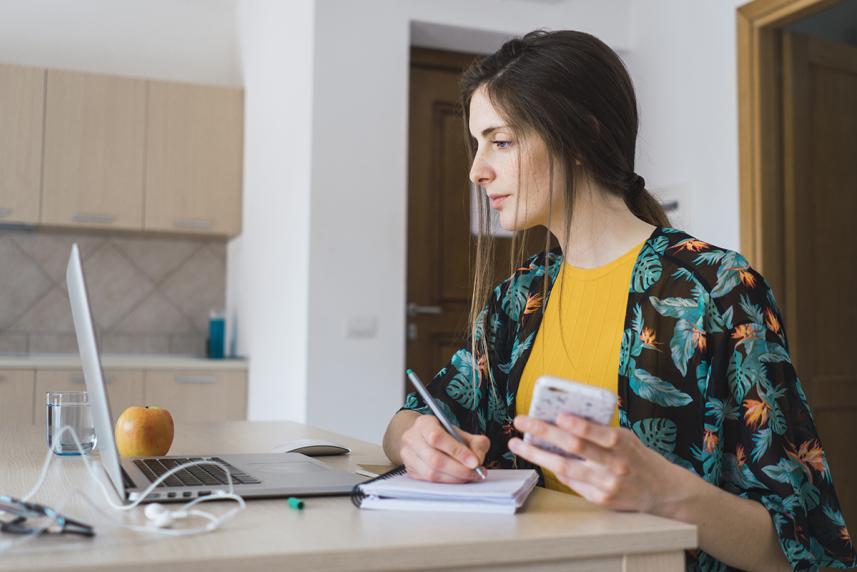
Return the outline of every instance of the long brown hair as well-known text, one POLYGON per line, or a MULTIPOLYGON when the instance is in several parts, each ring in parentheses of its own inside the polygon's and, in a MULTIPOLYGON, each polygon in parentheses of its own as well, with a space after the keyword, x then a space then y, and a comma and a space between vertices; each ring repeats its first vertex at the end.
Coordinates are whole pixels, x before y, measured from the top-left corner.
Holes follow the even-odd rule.
MULTIPOLYGON (((554 173, 564 173, 562 189, 566 226, 569 230, 576 193, 574 180, 583 173, 608 192, 622 197, 629 210, 640 219, 657 226, 668 226, 668 219, 661 205, 645 188, 645 180, 635 173, 635 150, 638 127, 638 114, 632 82, 622 61, 614 51, 592 35, 575 31, 548 32, 539 30, 506 42, 497 52, 475 61, 464 74, 461 81, 461 101, 468 152, 472 163, 477 143, 469 133, 470 103, 475 91, 481 88, 514 133, 535 135, 545 143, 549 158, 549 208, 553 203, 554 173)), ((472 365, 480 374, 491 371, 488 353, 486 316, 482 312, 491 290, 493 275, 494 242, 491 233, 488 200, 483 191, 479 194, 479 231, 476 235, 473 288, 469 319, 472 365)), ((529 230, 512 233, 510 275, 523 263, 529 230)), ((550 247, 550 231, 545 233, 545 257, 550 247)), ((548 281, 546 277, 542 300, 546 298, 548 281)), ((570 237, 557 237, 564 245, 570 237)))

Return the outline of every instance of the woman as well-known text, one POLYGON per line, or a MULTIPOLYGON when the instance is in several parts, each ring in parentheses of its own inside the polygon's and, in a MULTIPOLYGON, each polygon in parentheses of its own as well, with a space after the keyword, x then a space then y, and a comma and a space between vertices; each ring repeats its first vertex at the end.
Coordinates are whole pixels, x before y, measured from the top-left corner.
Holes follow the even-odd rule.
MULTIPOLYGON (((385 451, 414 477, 441 482, 461 482, 475 478, 473 468, 538 468, 547 487, 574 493, 607 508, 648 512, 696 524, 701 550, 687 556, 689 569, 847 567, 857 563, 807 402, 790 361, 782 319, 769 287, 740 254, 713 246, 669 227, 666 215, 633 169, 638 122, 633 86, 620 60, 606 45, 586 33, 537 31, 506 43, 498 52, 474 63, 462 80, 462 103, 472 157, 471 181, 483 188, 502 225, 521 239, 527 230, 545 227, 560 244, 520 263, 507 280, 486 293, 492 250, 489 236, 479 237, 469 341, 427 385, 454 421, 464 430, 469 447, 462 446, 446 434, 414 393, 390 422, 384 440, 385 451), (534 380, 544 373, 608 388, 618 394, 619 411, 611 426, 600 426, 572 416, 561 416, 555 427, 527 416, 534 380), (570 459, 525 444, 519 436, 531 432, 582 458, 570 459)), ((483 204, 481 223, 488 227, 483 204)))
MULTIPOLYGON (((592 36, 577 32, 534 32, 505 44, 498 52, 475 63, 463 77, 462 102, 473 162, 469 178, 483 188, 503 227, 521 234, 545 226, 560 244, 515 267, 510 277, 488 293, 484 281, 492 274, 490 237, 479 237, 469 341, 428 385, 449 415, 464 431, 469 447, 461 446, 442 430, 423 402, 413 393, 388 426, 383 445, 389 457, 418 479, 458 483, 474 478, 473 468, 483 463, 490 468, 536 467, 547 487, 576 494, 607 508, 648 512, 698 525, 700 550, 688 555, 689 569, 849 567, 857 563, 809 407, 790 360, 783 322, 769 287, 740 254, 711 245, 669 227, 666 215, 633 169, 638 116, 631 80, 616 54, 592 36), (620 408, 612 426, 598 426, 576 417, 562 416, 554 427, 526 416, 535 380, 544 373, 608 388, 618 394, 620 408), (572 460, 522 443, 523 431, 536 434, 584 460, 572 460)), ((488 227, 483 204, 481 222, 488 227)))

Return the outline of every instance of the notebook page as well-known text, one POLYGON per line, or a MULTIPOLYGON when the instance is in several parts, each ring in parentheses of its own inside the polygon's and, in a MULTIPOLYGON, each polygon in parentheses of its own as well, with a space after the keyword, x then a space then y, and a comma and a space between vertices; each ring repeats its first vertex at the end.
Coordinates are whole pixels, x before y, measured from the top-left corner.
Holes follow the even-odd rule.
POLYGON ((361 485, 360 489, 364 494, 385 497, 416 499, 426 499, 495 502, 518 498, 523 490, 527 492, 536 484, 538 477, 534 470, 511 470, 488 470, 486 481, 477 481, 459 484, 435 483, 417 480, 403 474, 361 485))

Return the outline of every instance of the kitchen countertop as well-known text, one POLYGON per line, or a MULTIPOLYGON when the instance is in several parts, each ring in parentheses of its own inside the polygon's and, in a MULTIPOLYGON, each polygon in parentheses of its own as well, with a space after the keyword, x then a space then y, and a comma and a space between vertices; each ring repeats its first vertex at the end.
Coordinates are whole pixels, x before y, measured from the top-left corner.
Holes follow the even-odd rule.
MULTIPOLYGON (((210 359, 185 356, 148 354, 106 354, 101 357, 102 369, 163 369, 214 370, 233 370, 244 371, 248 370, 248 361, 244 359, 210 359)), ((80 368, 80 359, 78 354, 29 354, 27 355, 0 355, 0 369, 75 369, 80 368)))

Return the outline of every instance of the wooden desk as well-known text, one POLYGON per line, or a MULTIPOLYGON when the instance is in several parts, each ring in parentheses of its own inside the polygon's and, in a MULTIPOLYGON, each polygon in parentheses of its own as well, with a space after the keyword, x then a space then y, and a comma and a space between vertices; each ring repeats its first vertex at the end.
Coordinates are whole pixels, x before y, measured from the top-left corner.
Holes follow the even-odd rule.
MULTIPOLYGON (((56 458, 42 490, 31 500, 58 508, 65 502, 62 512, 96 526, 96 538, 41 537, 0 556, 0 570, 119 570, 126 572, 157 570, 241 571, 296 570, 306 571, 413 570, 439 569, 481 571, 508 570, 535 571, 564 570, 667 571, 684 569, 683 550, 696 547, 696 527, 644 514, 610 512, 596 507, 581 498, 537 488, 518 515, 439 514, 357 510, 347 497, 310 498, 304 511, 291 510, 282 499, 248 501, 247 509, 216 532, 191 537, 171 538, 139 533, 115 527, 78 495, 69 501, 69 491, 77 485, 102 507, 107 507, 95 484, 88 480, 80 458, 56 458)), ((265 452, 281 442, 310 437, 331 439, 353 448, 350 456, 320 458, 336 467, 355 471, 357 463, 380 464, 388 463, 380 447, 291 422, 232 422, 178 426, 171 454, 220 454, 232 452, 265 452)), ((22 427, 0 431, 0 494, 23 497, 35 481, 45 453, 44 428, 22 427)), ((125 514, 108 509, 112 518, 142 523, 143 514, 125 514)), ((203 507, 216 513, 234 506, 234 502, 205 502, 203 507)))

